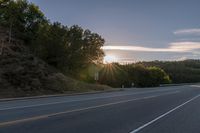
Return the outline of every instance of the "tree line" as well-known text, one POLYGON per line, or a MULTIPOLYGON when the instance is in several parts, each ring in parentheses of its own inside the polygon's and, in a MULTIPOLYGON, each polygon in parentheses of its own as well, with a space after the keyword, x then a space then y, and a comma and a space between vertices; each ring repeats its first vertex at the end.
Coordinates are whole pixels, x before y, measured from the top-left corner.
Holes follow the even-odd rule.
POLYGON ((132 64, 122 65, 118 63, 112 63, 110 64, 105 64, 101 70, 99 72, 99 82, 103 84, 107 84, 113 87, 153 87, 158 86, 161 84, 167 84, 171 83, 171 80, 167 73, 162 69, 158 67, 153 66, 149 67, 145 67, 144 65, 140 64, 132 64))
POLYGON ((179 61, 159 61, 143 62, 139 62, 136 64, 142 64, 147 67, 151 66, 155 66, 161 68, 168 74, 172 81, 172 83, 193 83, 200 82, 200 60, 188 59, 189 60, 179 61))
POLYGON ((9 37, 8 39, 10 43, 11 38, 15 38, 23 40, 27 46, 29 46, 33 53, 45 61, 49 64, 60 70, 64 73, 69 73, 75 75, 83 68, 87 67, 88 64, 102 62, 104 54, 103 50, 101 48, 104 44, 105 40, 101 36, 96 33, 94 33, 87 29, 85 30, 79 26, 75 25, 70 27, 65 26, 58 22, 51 23, 40 10, 38 6, 37 6, 32 3, 30 3, 26 0, 2 0, 0 3, 0 25, 9 29, 8 31, 9 37))
MULTIPOLYGON (((199 83, 200 81, 200 60, 188 59, 189 60, 177 61, 152 61, 146 62, 144 61, 125 65, 121 65, 117 63, 113 63, 112 67, 106 67, 106 64, 104 67, 100 72, 100 81, 101 83, 105 83, 111 85, 115 87, 119 87, 123 85, 125 85, 125 87, 130 87, 133 82, 135 86, 140 87, 147 87, 158 86, 161 84, 167 84, 172 83, 176 84, 183 83, 199 83), (109 71, 111 71, 111 75, 108 74, 109 71), (118 71, 115 70, 117 69, 118 71)), ((111 66, 108 63, 107 66, 111 66)))
POLYGON ((169 83, 171 82, 170 78, 165 71, 158 66, 157 67, 153 66, 137 64, 122 65, 118 63, 103 64, 103 60, 104 54, 103 50, 101 49, 105 42, 105 40, 98 34, 91 31, 87 29, 86 30, 79 26, 75 25, 69 27, 58 22, 50 22, 41 11, 38 6, 25 0, 0 0, 0 25, 8 29, 8 43, 14 38, 22 40, 30 49, 36 56, 42 59, 50 65, 54 67, 66 75, 69 75, 75 78, 86 82, 93 83, 97 82, 102 84, 106 84, 115 87, 121 87, 122 85, 126 87, 136 86, 139 87, 146 87, 159 86, 160 84, 169 83), (97 71, 99 72, 98 81, 95 82, 94 75, 97 71))

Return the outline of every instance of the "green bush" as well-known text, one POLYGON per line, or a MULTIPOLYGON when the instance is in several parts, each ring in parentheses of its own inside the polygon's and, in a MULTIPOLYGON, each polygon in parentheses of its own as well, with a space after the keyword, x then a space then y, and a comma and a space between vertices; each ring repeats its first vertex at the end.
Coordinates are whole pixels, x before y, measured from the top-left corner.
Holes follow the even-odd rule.
POLYGON ((153 87, 158 86, 161 84, 166 84, 171 83, 171 81, 169 77, 164 70, 158 67, 146 67, 140 64, 138 65, 122 65, 115 63, 111 63, 113 64, 108 64, 104 65, 104 66, 100 72, 100 83, 106 84, 111 86, 114 87, 122 87, 122 85, 125 87, 131 87, 133 84, 134 82, 134 86, 139 87, 153 87))

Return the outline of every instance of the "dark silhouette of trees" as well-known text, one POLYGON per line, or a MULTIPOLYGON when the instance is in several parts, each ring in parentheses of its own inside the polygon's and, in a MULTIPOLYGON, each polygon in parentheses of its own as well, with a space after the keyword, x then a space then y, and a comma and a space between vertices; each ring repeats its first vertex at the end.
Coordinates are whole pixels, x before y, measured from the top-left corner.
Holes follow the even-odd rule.
POLYGON ((152 66, 160 67, 161 68, 168 74, 172 81, 172 83, 189 83, 200 82, 200 60, 192 60, 188 59, 190 60, 178 61, 160 61, 144 62, 140 62, 136 64, 142 64, 147 67, 152 66))
POLYGON ((94 66, 98 66, 99 76, 99 83, 106 84, 115 87, 129 87, 133 85, 139 87, 147 87, 158 86, 162 84, 173 82, 173 83, 196 82, 200 81, 200 60, 189 60, 177 62, 163 62, 159 61, 147 62, 139 62, 134 64, 124 65, 116 63, 102 65, 102 61, 104 56, 104 51, 100 48, 104 45, 105 41, 101 36, 96 33, 94 33, 87 29, 86 30, 77 25, 69 27, 65 26, 58 22, 53 23, 49 22, 37 6, 25 0, 0 0, 0 25, 8 29, 8 41, 11 41, 13 37, 24 41, 33 53, 45 61, 50 65, 56 68, 66 74, 88 82, 95 82, 92 74, 86 72, 94 66))
POLYGON ((68 71, 76 70, 87 67, 89 64, 94 63, 98 63, 102 62, 104 54, 103 50, 101 48, 104 44, 105 41, 104 40, 101 36, 95 33, 93 33, 89 30, 84 30, 80 27, 76 25, 75 25, 71 27, 70 27, 67 34, 66 38, 67 42, 67 51, 68 55, 66 59, 67 59, 68 63, 67 66, 69 66, 68 69, 68 71))
POLYGON ((13 36, 18 39, 22 40, 32 49, 35 54, 44 60, 49 64, 55 67, 65 73, 71 74, 75 76, 78 75, 80 70, 86 67, 90 64, 95 62, 96 63, 102 62, 103 57, 104 53, 101 48, 104 44, 104 39, 99 35, 88 30, 84 30, 84 29, 77 25, 68 28, 68 27, 56 22, 52 24, 46 19, 44 15, 35 4, 30 3, 26 0, 2 0, 0 3, 0 25, 9 28, 9 42, 13 36))
POLYGON ((9 30, 9 43, 11 40, 13 35, 14 36, 27 42, 34 38, 35 33, 38 29, 40 24, 46 21, 46 20, 43 14, 39 9, 38 7, 31 3, 29 3, 25 0, 16 0, 18 1, 10 0, 1 0, 0 3, 0 24, 3 26, 8 28, 9 30))
POLYGON ((102 47, 104 43, 104 39, 100 36, 99 35, 88 30, 84 30, 80 27, 76 25, 69 28, 65 26, 64 26, 57 22, 57 23, 43 25, 38 32, 37 35, 36 39, 32 42, 32 46, 35 53, 41 58, 51 65, 63 71, 63 72, 73 74, 74 76, 79 73, 79 71, 85 68, 90 64, 96 62, 102 62, 102 61, 104 54, 101 48, 102 47))
POLYGON ((108 64, 104 66, 100 72, 100 83, 107 84, 114 87, 123 87, 121 86, 128 87, 132 87, 134 83, 135 88, 136 87, 153 87, 158 86, 161 84, 166 84, 171 83, 171 81, 169 77, 161 68, 155 67, 145 67, 145 66, 140 64, 136 65, 134 64, 126 65, 122 65, 115 63, 111 63, 113 64, 108 64))

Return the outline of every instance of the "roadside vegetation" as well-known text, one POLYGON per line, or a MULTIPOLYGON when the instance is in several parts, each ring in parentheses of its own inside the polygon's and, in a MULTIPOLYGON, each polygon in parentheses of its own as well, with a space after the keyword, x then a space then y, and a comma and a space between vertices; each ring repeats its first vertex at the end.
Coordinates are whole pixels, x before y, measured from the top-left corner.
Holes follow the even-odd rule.
POLYGON ((158 67, 145 67, 144 65, 138 64, 132 64, 122 65, 117 63, 113 63, 111 64, 105 64, 98 74, 100 74, 99 78, 100 76, 99 82, 102 84, 106 84, 113 87, 155 87, 160 85, 161 84, 167 84, 171 83, 171 81, 167 73, 162 69, 158 67))
POLYGON ((104 53, 102 49, 101 49, 105 42, 105 41, 100 35, 89 30, 76 25, 70 27, 57 22, 50 22, 36 5, 25 0, 0 0, 0 38, 1 42, 0 69, 0 78, 1 86, 0 88, 1 94, 14 93, 10 96, 38 95, 49 93, 60 93, 84 91, 99 90, 109 89, 109 86, 102 86, 96 84, 105 84, 114 87, 152 87, 170 83, 195 82, 199 81, 199 61, 183 62, 179 63, 175 62, 143 62, 132 64, 122 65, 118 63, 103 64, 104 53))
POLYGON ((143 62, 139 62, 136 64, 142 64, 147 67, 151 66, 155 66, 161 68, 168 74, 172 81, 172 83, 195 83, 200 82, 200 60, 188 59, 189 60, 179 61, 161 61, 143 62))
POLYGON ((123 65, 121 65, 117 63, 109 64, 105 65, 101 72, 100 73, 100 82, 106 84, 110 85, 114 87, 119 87, 123 85, 126 87, 130 87, 133 82, 136 87, 145 87, 158 86, 161 84, 167 84, 171 83, 175 84, 186 83, 199 83, 200 81, 200 60, 196 60, 188 59, 189 60, 179 61, 161 61, 143 62, 139 62, 131 64, 123 65), (108 71, 111 71, 111 75, 109 74, 110 72, 108 71), (103 80, 106 79, 108 80, 103 80))

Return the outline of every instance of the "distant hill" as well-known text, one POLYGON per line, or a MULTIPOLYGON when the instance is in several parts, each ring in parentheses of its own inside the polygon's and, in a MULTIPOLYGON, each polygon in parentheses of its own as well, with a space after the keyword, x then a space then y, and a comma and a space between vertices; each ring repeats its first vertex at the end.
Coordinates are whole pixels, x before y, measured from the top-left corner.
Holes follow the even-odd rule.
POLYGON ((171 78, 173 83, 189 83, 200 82, 200 60, 196 60, 188 59, 190 60, 178 61, 160 61, 144 62, 140 62, 137 64, 142 64, 146 66, 156 66, 161 68, 165 70, 165 72, 169 74, 170 78, 171 78))
POLYGON ((108 89, 111 87, 101 85, 97 85, 89 84, 75 80, 71 78, 64 75, 54 68, 50 66, 42 60, 34 56, 24 44, 19 40, 12 40, 10 44, 8 43, 8 39, 6 30, 0 27, 0 98, 7 97, 13 97, 30 96, 50 94, 67 93, 82 92, 94 90, 101 90, 108 89))

